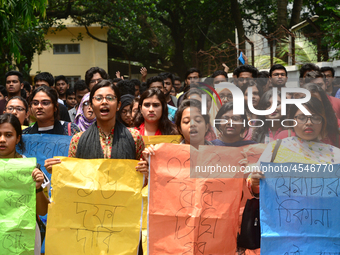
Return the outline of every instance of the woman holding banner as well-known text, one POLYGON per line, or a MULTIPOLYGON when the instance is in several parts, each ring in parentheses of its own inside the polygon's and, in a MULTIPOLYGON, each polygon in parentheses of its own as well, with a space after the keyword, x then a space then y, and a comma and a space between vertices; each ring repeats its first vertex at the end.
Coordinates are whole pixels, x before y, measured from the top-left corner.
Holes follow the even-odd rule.
MULTIPOLYGON (((319 140, 325 137, 327 124, 326 115, 321 101, 314 97, 311 97, 310 101, 303 104, 312 115, 310 116, 304 115, 300 109, 296 105, 292 105, 290 111, 289 118, 295 120, 297 124, 294 129, 296 136, 283 139, 272 162, 277 163, 295 162, 307 164, 336 164, 340 163, 340 159, 335 156, 340 155, 340 149, 328 144, 323 143, 319 140)), ((257 162, 270 162, 277 142, 276 140, 268 145, 257 162)), ((259 193, 259 179, 263 177, 261 174, 253 174, 249 176, 248 185, 254 194, 259 193)))
POLYGON ((165 135, 174 135, 178 134, 178 133, 174 125, 168 118, 168 109, 166 99, 162 91, 156 88, 152 88, 145 91, 141 96, 139 103, 139 111, 135 117, 135 124, 134 122, 136 128, 142 136, 165 135))
MULTIPOLYGON (((21 124, 18 118, 11 114, 5 113, 0 116, 0 159, 13 158, 24 158, 25 156, 19 154, 16 150, 16 146, 17 144, 21 151, 25 151, 25 146, 22 139, 22 135, 21 124)), ((47 213, 47 209, 49 201, 45 195, 43 191, 42 185, 44 182, 44 175, 42 171, 37 168, 35 168, 32 173, 32 177, 36 184, 36 214, 40 215, 44 215, 47 213)), ((36 229, 34 253, 35 255, 40 254, 41 246, 41 238, 39 228, 36 223, 36 229)))
POLYGON ((40 86, 32 92, 29 100, 30 106, 31 111, 37 121, 34 125, 27 128, 23 130, 23 134, 50 134, 69 135, 73 135, 80 131, 80 130, 76 124, 69 122, 59 121, 58 119, 59 115, 58 98, 57 92, 53 88, 45 86, 40 86))

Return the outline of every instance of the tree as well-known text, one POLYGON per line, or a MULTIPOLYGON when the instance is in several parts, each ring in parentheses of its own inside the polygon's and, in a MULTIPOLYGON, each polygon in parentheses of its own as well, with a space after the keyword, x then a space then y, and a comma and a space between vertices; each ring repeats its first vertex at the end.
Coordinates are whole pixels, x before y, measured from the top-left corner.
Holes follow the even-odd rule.
POLYGON ((21 35, 26 31, 35 27, 39 22, 39 17, 44 17, 46 8, 47 0, 2 0, 0 8, 0 38, 1 36, 0 50, 1 54, 0 59, 0 74, 3 78, 5 72, 13 68, 16 64, 21 62, 23 58, 22 49, 23 44, 21 40, 21 35))

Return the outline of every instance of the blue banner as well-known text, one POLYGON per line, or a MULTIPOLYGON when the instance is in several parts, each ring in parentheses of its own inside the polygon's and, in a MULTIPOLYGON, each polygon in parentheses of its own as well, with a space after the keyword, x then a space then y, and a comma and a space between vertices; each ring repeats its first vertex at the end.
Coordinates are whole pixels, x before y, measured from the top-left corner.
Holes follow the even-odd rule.
POLYGON ((48 177, 51 181, 51 174, 48 173, 45 168, 44 165, 45 160, 49 158, 53 158, 55 156, 68 156, 68 151, 70 143, 72 136, 57 135, 45 134, 23 134, 23 140, 25 144, 26 150, 23 154, 20 150, 16 150, 22 154, 29 158, 29 157, 33 157, 37 158, 37 163, 40 164, 43 171, 48 177))
MULTIPOLYGON (((261 254, 281 254, 285 255, 296 254, 340 254, 340 233, 339 229, 340 223, 340 191, 338 173, 339 165, 326 166, 324 171, 328 171, 326 176, 331 177, 329 169, 333 168, 333 178, 314 176, 310 169, 316 170, 310 165, 296 163, 299 172, 295 174, 292 171, 289 176, 280 171, 268 173, 264 172, 266 178, 260 180, 260 212, 261 234, 261 254)), ((265 166, 280 169, 285 166, 293 168, 295 163, 287 163, 283 164, 271 163, 261 163, 261 170, 265 166)), ((324 169, 320 167, 319 172, 324 169)))

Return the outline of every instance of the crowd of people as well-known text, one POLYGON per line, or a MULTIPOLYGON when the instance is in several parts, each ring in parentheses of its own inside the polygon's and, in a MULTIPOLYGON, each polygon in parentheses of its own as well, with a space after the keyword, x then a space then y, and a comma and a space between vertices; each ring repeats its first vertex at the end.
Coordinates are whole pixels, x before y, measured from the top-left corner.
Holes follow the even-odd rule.
MULTIPOLYGON (((53 134, 73 136, 69 148, 69 157, 89 159, 101 158, 110 159, 135 159, 139 161, 135 169, 148 177, 149 155, 157 153, 156 146, 145 147, 142 136, 173 135, 182 135, 182 144, 190 145, 198 149, 200 145, 238 147, 259 143, 268 144, 259 161, 266 162, 278 162, 325 163, 330 164, 340 163, 340 142, 339 138, 340 110, 340 90, 333 85, 335 73, 332 67, 324 67, 320 69, 317 65, 309 63, 302 66, 300 70, 300 79, 296 85, 311 92, 311 99, 302 105, 313 115, 307 115, 293 104, 287 110, 287 116, 281 114, 281 89, 287 86, 288 72, 284 66, 277 64, 272 66, 269 72, 261 71, 250 65, 243 65, 235 68, 231 83, 228 76, 228 67, 224 65, 224 70, 217 70, 204 81, 198 68, 189 68, 182 83, 180 78, 170 73, 163 73, 147 78, 147 68, 141 68, 142 80, 135 79, 127 80, 118 71, 112 80, 104 69, 92 66, 85 74, 85 80, 78 80, 71 89, 65 75, 55 76, 45 71, 34 76, 34 86, 24 81, 21 73, 17 71, 9 71, 6 75, 6 86, 0 86, 0 111, 4 113, 0 118, 0 158, 24 157, 16 152, 15 145, 22 145, 22 134, 53 134), (235 86, 242 90, 245 102, 237 101, 230 89, 219 86, 224 84, 235 86), (251 111, 248 102, 252 102, 252 107, 258 110, 273 109, 272 113, 264 116, 258 116, 251 111), (246 107, 244 114, 234 114, 233 107, 242 104, 246 107), (284 119, 295 120, 295 126, 286 127, 281 124, 284 119), (273 161, 272 155, 278 140, 282 141, 273 161), (214 119, 225 120, 215 125, 214 119), (206 112, 202 112, 202 106, 206 106, 206 112)), ((39 169, 34 169, 32 176, 36 182, 37 194, 37 215, 46 215, 48 200, 41 187, 44 177, 39 169)), ((253 174, 245 177, 245 184, 254 197, 259 197, 259 180, 262 174, 253 174)), ((45 169, 52 174, 52 166, 61 162, 59 158, 45 160, 45 169)), ((259 250, 250 251, 238 246, 237 254, 248 254, 259 250)), ((289 93, 288 98, 302 98, 306 96, 302 93, 289 93)), ((248 165, 246 154, 244 159, 239 162, 240 165, 248 165)), ((35 246, 39 247, 39 240, 35 246)))

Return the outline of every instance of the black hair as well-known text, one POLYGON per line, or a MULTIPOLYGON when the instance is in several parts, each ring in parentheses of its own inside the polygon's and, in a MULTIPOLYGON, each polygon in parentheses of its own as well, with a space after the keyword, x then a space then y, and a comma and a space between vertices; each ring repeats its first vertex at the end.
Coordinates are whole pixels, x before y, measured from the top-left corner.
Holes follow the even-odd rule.
MULTIPOLYGON (((175 124, 177 128, 178 131, 181 131, 181 121, 184 110, 188 108, 189 107, 196 107, 201 113, 201 102, 195 99, 185 99, 187 100, 183 100, 176 113, 175 118, 175 124)), ((210 122, 210 117, 207 113, 206 115, 202 115, 202 116, 207 126, 210 122)), ((181 135, 184 140, 184 138, 183 133, 179 132, 181 135)))
POLYGON ((149 77, 151 78, 147 79, 146 84, 148 89, 149 89, 151 84, 154 82, 161 82, 163 87, 164 87, 164 79, 160 76, 152 76, 154 77, 149 77))
POLYGON ((34 83, 38 82, 39 81, 46 81, 49 85, 51 88, 54 84, 54 78, 52 74, 48 72, 42 72, 38 74, 34 77, 34 83))
POLYGON ((80 79, 82 80, 77 80, 79 81, 75 82, 74 87, 75 94, 78 91, 82 91, 86 89, 90 90, 89 89, 89 88, 86 84, 84 80, 80 79))
POLYGON ((16 75, 18 78, 21 84, 22 82, 23 84, 23 74, 21 72, 13 70, 9 71, 5 74, 5 81, 6 81, 8 76, 16 75))
POLYGON ((224 72, 226 71, 220 70, 218 70, 214 72, 211 76, 211 78, 214 78, 220 75, 223 75, 226 79, 228 82, 228 73, 224 72))
POLYGON ((144 93, 148 88, 146 82, 142 82, 139 89, 140 93, 140 95, 144 93))
POLYGON ((6 106, 7 108, 8 103, 12 100, 17 99, 21 101, 22 101, 22 102, 24 105, 26 113, 28 112, 28 107, 29 107, 27 102, 23 97, 19 96, 15 96, 11 98, 7 101, 5 108, 6 106))
POLYGON ((145 121, 144 118, 141 113, 141 110, 143 103, 144 100, 151 97, 156 96, 160 102, 162 106, 162 114, 160 119, 159 120, 158 125, 158 129, 161 131, 162 135, 172 135, 177 134, 177 131, 174 125, 168 118, 168 108, 165 96, 163 92, 156 88, 150 88, 152 89, 147 89, 142 95, 141 93, 139 104, 139 110, 135 117, 134 123, 135 127, 139 127, 145 121))
MULTIPOLYGON (((321 134, 321 137, 324 138, 326 134, 327 121, 323 105, 321 101, 315 97, 311 97, 311 99, 307 102, 301 104, 308 108, 311 113, 314 113, 320 115, 323 119, 321 134)), ((289 119, 294 119, 296 113, 299 109, 294 103, 290 108, 289 119)))
POLYGON ((92 67, 86 71, 85 76, 85 82, 88 87, 89 87, 90 83, 90 82, 92 78, 95 73, 99 73, 102 78, 106 80, 110 78, 106 71, 104 69, 97 67, 92 67))
POLYGON ((158 75, 160 76, 164 79, 163 80, 170 78, 172 85, 174 85, 174 75, 171 73, 167 72, 163 72, 158 75))
MULTIPOLYGON (((229 111, 232 111, 233 109, 233 102, 230 102, 223 104, 216 115, 215 119, 221 119, 223 115, 229 111)), ((243 138, 247 136, 249 128, 248 123, 247 115, 244 113, 245 114, 241 114, 241 116, 245 124, 244 130, 241 132, 245 134, 243 138), (244 132, 247 131, 246 133, 244 132)), ((220 125, 219 123, 215 125, 216 129, 219 130, 222 134, 222 131, 220 129, 220 125)))
POLYGON ((34 89, 32 93, 29 98, 29 103, 30 105, 35 96, 38 92, 43 92, 50 98, 53 105, 56 110, 54 113, 54 120, 60 119, 59 118, 59 114, 58 99, 58 95, 55 89, 54 88, 43 85, 44 86, 39 86, 38 88, 34 89))
POLYGON ((258 76, 256 80, 256 83, 262 87, 265 87, 267 85, 269 78, 269 72, 267 71, 260 71, 258 74, 258 76))
POLYGON ((174 76, 174 80, 177 80, 181 82, 181 81, 180 77, 176 76, 174 76))
POLYGON ((60 75, 56 77, 55 78, 55 85, 57 85, 57 82, 61 80, 65 81, 68 85, 68 80, 67 79, 64 75, 60 75))
POLYGON ((252 78, 257 78, 258 74, 258 69, 253 66, 249 65, 242 65, 238 67, 234 70, 233 74, 237 76, 238 78, 240 74, 240 73, 245 72, 253 73, 252 74, 252 78))
POLYGON ((183 100, 189 99, 189 95, 190 96, 194 94, 196 94, 200 96, 201 97, 202 97, 203 91, 197 88, 193 88, 189 89, 185 94, 184 93, 183 100))
POLYGON ((310 83, 314 80, 318 78, 322 78, 324 81, 325 83, 325 76, 321 71, 317 70, 313 70, 313 71, 308 72, 305 77, 304 82, 305 83, 310 83))
POLYGON ((332 77, 336 76, 335 75, 335 71, 334 68, 330 67, 321 67, 320 71, 323 72, 327 71, 331 71, 332 73, 332 77))
POLYGON ((102 80, 93 87, 90 93, 90 97, 89 100, 92 106, 93 97, 96 91, 101 88, 105 87, 109 87, 114 91, 115 95, 117 98, 117 104, 119 104, 121 96, 118 87, 108 80, 102 80))
MULTIPOLYGON (((260 119, 265 123, 260 127, 258 127, 254 128, 252 135, 252 140, 256 141, 260 143, 264 143, 265 134, 268 133, 268 130, 270 127, 271 122, 267 121, 265 121, 266 117, 266 116, 261 115, 257 117, 260 119)), ((258 110, 265 110, 272 105, 270 104, 269 100, 273 97, 273 89, 271 89, 267 91, 261 96, 259 103, 257 107, 258 110)), ((281 93, 278 89, 277 92, 277 96, 281 98, 281 93)), ((281 116, 282 118, 284 117, 282 116, 281 116)))
POLYGON ((198 76, 201 77, 201 73, 200 70, 194 67, 190 68, 189 68, 186 73, 185 76, 185 80, 186 80, 188 76, 192 73, 196 72, 200 75, 198 76))
POLYGON ((335 113, 332 106, 331 102, 330 102, 326 93, 321 87, 315 84, 311 83, 307 83, 303 85, 303 88, 309 90, 313 97, 313 94, 318 93, 320 96, 323 107, 325 112, 325 116, 327 121, 326 130, 328 135, 332 136, 336 136, 338 132, 338 121, 335 113))
POLYGON ((123 79, 119 78, 113 78, 112 81, 112 83, 117 83, 121 81, 123 81, 123 79))
POLYGON ((8 96, 8 93, 5 86, 1 85, 0 86, 0 92, 4 97, 8 96))
POLYGON ((138 79, 132 79, 129 81, 135 85, 133 86, 137 86, 140 87, 141 83, 138 79))
POLYGON ((24 87, 24 89, 28 91, 29 92, 31 92, 32 88, 31 90, 31 86, 29 82, 25 81, 23 81, 24 87))
POLYGON ((277 64, 273 65, 270 69, 269 74, 270 78, 272 76, 272 72, 275 70, 284 70, 287 77, 288 75, 288 73, 286 69, 283 65, 279 64, 277 64))
POLYGON ((3 113, 5 114, 0 115, 0 124, 8 123, 12 125, 16 132, 16 135, 17 139, 20 135, 20 139, 18 145, 18 146, 22 153, 25 151, 25 145, 22 139, 22 133, 21 124, 19 120, 15 115, 7 113, 3 113))
POLYGON ((66 97, 66 98, 71 95, 75 95, 75 90, 71 88, 70 88, 68 89, 67 89, 65 93, 66 97))
POLYGON ((309 71, 318 71, 321 69, 318 66, 312 63, 309 63, 305 64, 300 68, 299 73, 300 71, 300 77, 298 78, 303 78, 304 74, 309 71))
POLYGON ((261 98, 263 94, 263 90, 261 86, 259 85, 258 84, 258 83, 253 80, 248 80, 241 89, 244 95, 246 91, 249 87, 255 86, 258 90, 259 96, 261 98))
POLYGON ((129 94, 134 96, 135 92, 135 87, 134 83, 133 83, 129 80, 120 80, 116 85, 118 88, 120 92, 121 97, 122 96, 126 94, 129 94))

